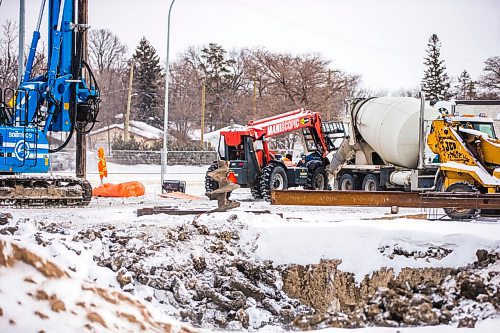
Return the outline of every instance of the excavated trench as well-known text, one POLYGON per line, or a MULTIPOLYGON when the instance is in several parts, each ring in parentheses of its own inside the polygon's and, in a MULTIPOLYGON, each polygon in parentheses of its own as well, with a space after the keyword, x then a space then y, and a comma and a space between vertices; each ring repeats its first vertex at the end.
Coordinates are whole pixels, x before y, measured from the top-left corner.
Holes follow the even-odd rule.
POLYGON ((283 272, 283 290, 290 296, 315 309, 315 314, 299 315, 292 324, 302 330, 318 329, 330 327, 352 328, 370 326, 383 326, 390 327, 436 325, 457 322, 458 327, 473 327, 477 321, 490 317, 498 317, 500 313, 500 255, 496 252, 489 253, 485 250, 478 250, 476 254, 478 258, 473 264, 459 269, 445 268, 404 268, 397 274, 391 269, 383 268, 366 277, 358 284, 351 273, 337 269, 342 260, 323 260, 317 265, 291 265, 283 272))
MULTIPOLYGON (((92 260, 98 265, 108 268, 115 273, 119 288, 157 306, 170 315, 198 327, 229 330, 257 329, 270 325, 292 330, 296 329, 307 330, 330 327, 407 326, 450 324, 473 327, 477 321, 500 315, 500 251, 477 250, 477 261, 461 268, 405 268, 396 274, 392 269, 381 268, 357 283, 353 273, 339 270, 340 260, 332 259, 309 265, 276 265, 268 260, 255 259, 258 235, 247 232, 248 225, 236 215, 230 215, 225 222, 210 218, 183 223, 157 225, 135 224, 124 225, 104 224, 69 228, 70 222, 60 223, 22 219, 14 221, 10 218, 0 224, 0 234, 16 236, 25 223, 37 227, 33 238, 41 247, 60 243, 71 252, 77 242, 88 249, 95 249, 92 260)), ((430 248, 424 253, 403 253, 397 248, 384 248, 378 249, 387 256, 398 255, 440 258, 447 255, 446 249, 430 248)), ((68 266, 69 271, 76 271, 77 266, 68 266)))
POLYGON ((437 285, 454 270, 447 268, 435 268, 417 269, 405 268, 397 276, 392 269, 381 269, 373 273, 371 277, 366 276, 360 284, 356 283, 352 273, 342 271, 337 268, 342 260, 321 260, 320 264, 310 265, 292 265, 283 273, 284 290, 290 297, 297 298, 305 304, 310 306, 320 313, 335 312, 350 312, 363 306, 373 297, 378 288, 386 288, 390 286, 406 284, 408 288, 414 288, 420 285, 437 285))

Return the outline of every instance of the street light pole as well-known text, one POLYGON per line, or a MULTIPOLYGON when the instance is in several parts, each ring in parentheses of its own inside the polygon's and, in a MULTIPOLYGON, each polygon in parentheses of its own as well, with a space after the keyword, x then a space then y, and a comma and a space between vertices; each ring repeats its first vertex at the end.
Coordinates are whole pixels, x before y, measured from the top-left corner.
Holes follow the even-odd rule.
POLYGON ((128 92, 127 105, 126 112, 124 120, 124 142, 128 142, 130 137, 129 136, 129 129, 130 113, 131 107, 132 91, 133 81, 134 69, 135 63, 133 59, 130 62, 130 72, 129 79, 128 92))
POLYGON ((169 9, 168 13, 167 30, 167 38, 166 61, 166 70, 165 81, 164 116, 163 139, 163 151, 162 155, 161 178, 161 186, 163 192, 163 186, 164 176, 166 172, 167 163, 168 161, 167 157, 168 151, 168 122, 169 100, 169 52, 170 30, 170 25, 171 11, 175 0, 172 0, 169 9))
POLYGON ((200 134, 200 138, 201 146, 202 150, 205 150, 204 139, 205 123, 205 119, 206 99, 206 80, 204 77, 202 81, 201 102, 201 124, 200 128, 201 128, 200 134))

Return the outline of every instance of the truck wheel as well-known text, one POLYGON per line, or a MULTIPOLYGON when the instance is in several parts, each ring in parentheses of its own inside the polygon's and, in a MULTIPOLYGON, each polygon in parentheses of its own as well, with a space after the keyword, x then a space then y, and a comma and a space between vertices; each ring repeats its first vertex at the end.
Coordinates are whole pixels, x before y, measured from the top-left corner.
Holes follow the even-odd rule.
MULTIPOLYGON (((480 213, 480 209, 472 208, 466 209, 448 208, 444 208, 445 213, 452 219, 458 219, 456 220, 467 219, 471 219, 475 217, 480 213)), ((446 188, 445 192, 453 192, 451 193, 460 192, 475 192, 479 193, 478 189, 470 183, 466 182, 457 182, 452 184, 446 188)))
POLYGON ((304 187, 305 189, 316 190, 328 190, 328 178, 327 173, 324 167, 320 166, 319 166, 312 170, 308 170, 308 176, 306 185, 304 187))
MULTIPOLYGON (((209 173, 215 170, 219 167, 217 162, 216 162, 212 164, 211 164, 207 170, 205 178, 205 190, 206 192, 210 192, 219 188, 219 183, 208 176, 208 172, 209 173)), ((229 198, 230 194, 231 193, 228 193, 227 198, 229 198)), ((210 200, 216 200, 211 198, 210 198, 210 200)))
POLYGON ((341 191, 350 190, 358 190, 360 189, 359 182, 356 176, 353 175, 349 173, 344 173, 340 178, 338 182, 338 190, 343 190, 341 191))
POLYGON ((271 163, 263 168, 262 173, 260 184, 260 191, 262 196, 266 201, 270 201, 271 197, 271 190, 286 190, 288 187, 288 182, 286 174, 284 168, 277 164, 271 163))
POLYGON ((380 189, 379 180, 377 176, 373 174, 369 174, 365 176, 365 177, 362 184, 362 190, 365 191, 371 191, 369 192, 379 191, 380 189))

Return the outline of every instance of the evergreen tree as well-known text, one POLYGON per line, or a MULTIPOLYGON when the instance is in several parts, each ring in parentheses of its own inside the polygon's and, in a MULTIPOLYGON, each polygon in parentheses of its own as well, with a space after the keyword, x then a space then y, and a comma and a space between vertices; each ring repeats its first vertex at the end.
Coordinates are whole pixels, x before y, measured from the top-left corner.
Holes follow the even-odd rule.
POLYGON ((163 75, 159 57, 154 48, 144 36, 140 41, 133 56, 134 66, 135 64, 134 72, 133 89, 135 94, 133 101, 132 119, 143 121, 161 129, 163 119, 161 91, 163 86, 163 75))
POLYGON ((433 34, 430 38, 428 44, 428 48, 426 49, 427 55, 424 60, 424 63, 426 67, 422 81, 422 90, 426 95, 428 99, 435 100, 443 100, 449 98, 450 79, 449 78, 445 71, 446 67, 443 60, 440 60, 440 52, 441 44, 437 35, 433 34))
POLYGON ((234 60, 226 59, 226 52, 223 47, 214 43, 210 43, 208 47, 202 49, 201 54, 201 60, 200 67, 206 78, 206 83, 208 88, 207 95, 207 113, 210 120, 211 118, 211 126, 213 130, 229 120, 225 119, 223 110, 227 106, 228 102, 224 97, 224 93, 229 89, 233 78, 231 67, 234 63, 234 60))
POLYGON ((456 87, 457 91, 456 96, 459 99, 474 99, 476 96, 475 86, 475 82, 473 82, 469 74, 465 69, 460 75, 458 78, 458 84, 456 87))

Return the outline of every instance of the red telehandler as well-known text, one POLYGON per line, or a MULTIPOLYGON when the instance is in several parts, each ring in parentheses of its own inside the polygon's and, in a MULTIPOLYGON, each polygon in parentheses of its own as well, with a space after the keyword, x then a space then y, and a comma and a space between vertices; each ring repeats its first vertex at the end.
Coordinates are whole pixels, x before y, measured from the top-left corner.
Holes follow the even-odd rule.
MULTIPOLYGON (((244 188, 250 188, 254 198, 270 200, 271 189, 286 189, 290 187, 302 186, 307 189, 316 190, 325 190, 329 188, 326 168, 330 163, 326 155, 336 149, 335 139, 344 136, 344 125, 340 122, 322 123, 319 113, 301 109, 259 120, 251 121, 243 128, 220 131, 221 138, 219 144, 219 158, 228 164, 228 179, 244 188), (302 130, 308 154, 305 166, 292 166, 277 158, 269 149, 268 139, 283 134, 302 130)), ((207 193, 211 192, 219 188, 219 183, 207 174, 219 168, 219 162, 214 162, 207 171, 205 186, 207 193)))

